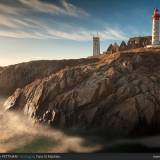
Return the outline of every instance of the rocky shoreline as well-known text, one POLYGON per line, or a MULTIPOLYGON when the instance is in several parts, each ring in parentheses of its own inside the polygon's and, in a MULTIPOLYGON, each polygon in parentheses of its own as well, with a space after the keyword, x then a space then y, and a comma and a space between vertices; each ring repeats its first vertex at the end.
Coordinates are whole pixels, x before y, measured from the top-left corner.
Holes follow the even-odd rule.
MULTIPOLYGON (((116 136, 149 135, 159 133, 160 129, 160 120, 159 116, 160 112, 160 100, 159 96, 160 88, 160 68, 159 64, 160 60, 160 51, 144 50, 121 53, 102 55, 97 57, 78 60, 74 60, 74 64, 71 60, 67 61, 58 69, 51 70, 55 67, 54 62, 49 62, 51 66, 45 67, 43 69, 41 75, 36 78, 30 83, 30 81, 23 87, 18 86, 15 92, 7 100, 4 105, 5 109, 11 111, 18 111, 32 119, 36 122, 49 125, 52 127, 63 129, 72 129, 83 130, 87 132, 91 130, 102 131, 106 134, 112 134, 116 136)), ((38 68, 33 69, 34 75, 32 72, 28 74, 28 68, 25 68, 22 64, 12 67, 15 69, 11 70, 10 69, 11 75, 16 72, 14 71, 21 66, 23 66, 26 72, 25 77, 20 77, 23 82, 23 78, 28 79, 29 76, 35 77, 40 72, 38 68)), ((63 64, 60 60, 56 65, 63 64)), ((2 70, 1 77, 4 75, 2 70)), ((44 67, 48 63, 46 61, 44 67)), ((30 67, 26 63, 25 66, 30 67)), ((41 61, 43 67, 43 61, 41 61)))

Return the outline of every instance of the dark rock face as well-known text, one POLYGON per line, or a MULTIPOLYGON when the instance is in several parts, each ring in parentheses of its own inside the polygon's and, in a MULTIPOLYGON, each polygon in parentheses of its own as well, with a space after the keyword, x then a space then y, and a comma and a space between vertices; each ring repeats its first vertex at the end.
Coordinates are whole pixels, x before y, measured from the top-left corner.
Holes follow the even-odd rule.
POLYGON ((87 59, 71 60, 63 60, 39 61, 34 61, 26 63, 16 64, 18 65, 13 65, 2 68, 0 68, 0 95, 9 95, 13 93, 17 88, 21 88, 37 79, 41 79, 64 68, 68 66, 73 66, 91 63, 93 63, 97 61, 96 57, 91 59, 87 59))
POLYGON ((125 135, 138 134, 144 133, 144 134, 160 132, 160 96, 159 98, 160 91, 160 56, 159 52, 155 54, 150 52, 148 53, 134 53, 111 54, 100 56, 98 60, 92 63, 77 65, 66 67, 43 78, 40 78, 22 88, 17 89, 13 95, 8 98, 4 105, 6 110, 19 111, 38 122, 42 123, 46 123, 54 127, 65 128, 77 128, 86 130, 103 130, 103 131, 125 135))

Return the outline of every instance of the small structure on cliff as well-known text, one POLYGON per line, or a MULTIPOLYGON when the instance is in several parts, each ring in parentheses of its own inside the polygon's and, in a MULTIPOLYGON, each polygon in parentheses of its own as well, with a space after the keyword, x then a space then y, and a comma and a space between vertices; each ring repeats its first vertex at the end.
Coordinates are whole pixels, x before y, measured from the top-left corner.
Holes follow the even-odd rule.
POLYGON ((93 56, 101 55, 100 54, 100 39, 97 33, 97 36, 93 36, 93 56))
POLYGON ((151 45, 152 43, 152 36, 146 36, 142 37, 134 37, 129 39, 127 43, 124 42, 126 41, 122 41, 122 42, 119 47, 116 42, 116 50, 115 48, 115 44, 110 44, 106 52, 103 53, 114 53, 118 51, 124 51, 128 49, 143 48, 148 45, 151 45))
POLYGON ((126 41, 122 41, 122 42, 119 47, 119 51, 122 51, 128 49, 128 47, 125 42, 126 41))
POLYGON ((146 36, 144 37, 138 37, 130 38, 128 42, 128 47, 129 49, 138 48, 143 48, 147 45, 150 45, 152 41, 152 37, 150 36, 146 36))
POLYGON ((109 46, 107 51, 111 53, 113 53, 119 51, 119 45, 116 43, 112 44, 109 45, 111 46, 109 46))

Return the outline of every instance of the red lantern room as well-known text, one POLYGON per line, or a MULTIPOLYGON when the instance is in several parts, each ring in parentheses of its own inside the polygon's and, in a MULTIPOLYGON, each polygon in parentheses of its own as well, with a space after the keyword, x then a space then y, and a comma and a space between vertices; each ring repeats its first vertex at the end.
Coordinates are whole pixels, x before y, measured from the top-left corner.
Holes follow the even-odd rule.
POLYGON ((159 20, 160 18, 159 10, 156 8, 154 10, 154 15, 151 17, 155 20, 159 20))

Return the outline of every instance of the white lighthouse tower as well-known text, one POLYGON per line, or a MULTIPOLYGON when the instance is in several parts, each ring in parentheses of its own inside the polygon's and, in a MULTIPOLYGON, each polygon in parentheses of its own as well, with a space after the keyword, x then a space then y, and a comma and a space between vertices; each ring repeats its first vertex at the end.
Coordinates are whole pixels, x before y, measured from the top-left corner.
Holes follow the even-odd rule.
POLYGON ((152 25, 152 44, 153 46, 157 46, 158 44, 158 48, 160 44, 159 39, 159 21, 160 17, 158 9, 156 8, 154 11, 154 15, 152 16, 153 20, 152 25))
POLYGON ((100 39, 98 35, 97 36, 93 36, 93 56, 100 55, 100 39))
POLYGON ((160 16, 159 12, 157 8, 155 8, 154 11, 154 13, 152 17, 152 44, 151 45, 147 45, 146 48, 160 48, 159 33, 159 24, 160 16))

